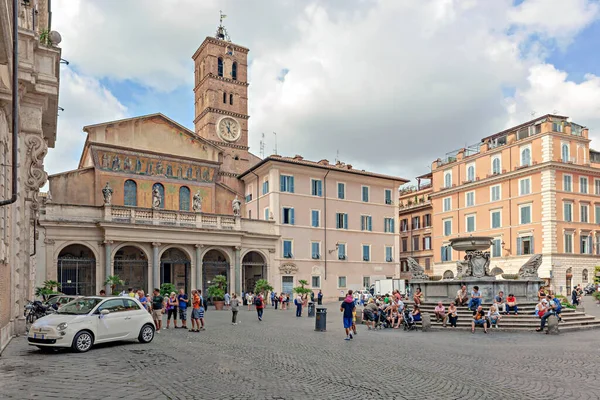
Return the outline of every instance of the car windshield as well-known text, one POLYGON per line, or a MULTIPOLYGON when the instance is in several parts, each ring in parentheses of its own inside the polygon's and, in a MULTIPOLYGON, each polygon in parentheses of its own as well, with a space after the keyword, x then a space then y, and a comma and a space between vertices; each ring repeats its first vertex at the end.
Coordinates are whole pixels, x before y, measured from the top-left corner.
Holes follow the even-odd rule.
POLYGON ((99 304, 103 299, 97 298, 82 298, 73 301, 61 307, 56 313, 63 314, 80 315, 87 314, 99 304))

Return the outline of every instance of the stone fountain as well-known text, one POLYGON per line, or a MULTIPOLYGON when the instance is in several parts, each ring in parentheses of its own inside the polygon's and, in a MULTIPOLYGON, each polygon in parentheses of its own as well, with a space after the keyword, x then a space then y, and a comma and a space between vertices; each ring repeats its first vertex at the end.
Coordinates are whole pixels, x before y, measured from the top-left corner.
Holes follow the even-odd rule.
POLYGON ((499 280, 491 274, 489 269, 490 259, 489 247, 491 247, 493 238, 481 236, 480 237, 468 236, 449 240, 453 250, 465 252, 464 260, 457 262, 457 273, 455 278, 436 281, 432 281, 429 276, 424 273, 424 268, 417 263, 413 258, 408 258, 409 269, 412 274, 412 278, 409 282, 413 290, 420 286, 426 301, 442 301, 447 302, 455 299, 457 291, 466 284, 469 294, 473 286, 479 286, 484 303, 491 303, 495 295, 500 291, 504 291, 506 297, 510 292, 515 295, 518 301, 537 301, 537 294, 544 281, 539 278, 537 272, 542 260, 542 255, 534 255, 519 270, 518 279, 499 280))

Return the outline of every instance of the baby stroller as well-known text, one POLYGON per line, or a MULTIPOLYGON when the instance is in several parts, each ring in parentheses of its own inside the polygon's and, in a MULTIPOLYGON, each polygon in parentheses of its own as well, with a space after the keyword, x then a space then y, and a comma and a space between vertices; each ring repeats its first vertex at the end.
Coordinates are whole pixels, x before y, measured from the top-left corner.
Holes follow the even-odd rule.
POLYGON ((414 330, 415 328, 415 323, 412 314, 408 309, 408 307, 407 306, 404 310, 403 315, 403 330, 406 331, 414 330))
POLYGON ((376 325, 375 327, 381 330, 381 329, 386 328, 390 328, 389 323, 387 320, 387 314, 383 311, 385 310, 380 309, 377 314, 376 317, 376 325))

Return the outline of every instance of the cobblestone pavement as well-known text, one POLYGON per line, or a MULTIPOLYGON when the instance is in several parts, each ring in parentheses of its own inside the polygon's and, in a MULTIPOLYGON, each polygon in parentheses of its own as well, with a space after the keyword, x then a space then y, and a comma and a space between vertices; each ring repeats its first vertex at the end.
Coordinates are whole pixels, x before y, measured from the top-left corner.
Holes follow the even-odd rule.
POLYGON ((128 342, 99 346, 84 355, 63 351, 47 354, 27 345, 25 338, 14 338, 0 358, 0 398, 23 399, 105 399, 109 398, 134 399, 334 399, 363 398, 399 399, 418 398, 443 399, 568 398, 587 399, 598 398, 597 373, 600 368, 600 351, 598 347, 598 331, 581 331, 554 336, 532 333, 491 333, 485 336, 480 329, 475 335, 465 332, 404 332, 400 330, 369 331, 361 325, 354 340, 344 342, 340 316, 336 305, 329 305, 328 332, 314 332, 314 318, 295 318, 293 310, 283 311, 266 310, 264 321, 259 323, 254 312, 240 311, 241 325, 231 326, 229 312, 208 311, 206 315, 207 331, 192 334, 182 330, 163 330, 150 345, 128 342))

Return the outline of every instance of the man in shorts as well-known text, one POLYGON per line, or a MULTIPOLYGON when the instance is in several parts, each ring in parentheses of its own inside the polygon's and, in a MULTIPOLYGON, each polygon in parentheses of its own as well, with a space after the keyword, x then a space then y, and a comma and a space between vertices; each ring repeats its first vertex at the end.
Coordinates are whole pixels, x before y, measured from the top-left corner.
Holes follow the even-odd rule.
POLYGON ((164 297, 160 295, 159 289, 155 288, 153 293, 152 302, 152 315, 155 325, 157 334, 162 328, 162 319, 163 309, 165 301, 164 302, 164 297))
POLYGON ((352 298, 352 289, 348 293, 348 297, 343 301, 340 308, 340 312, 343 312, 343 324, 346 334, 345 340, 349 340, 353 339, 352 331, 353 323, 353 314, 355 310, 355 304, 352 298))
POLYGON ((199 322, 200 317, 201 299, 199 295, 197 290, 192 290, 192 311, 191 315, 192 327, 188 332, 199 332, 200 323, 199 322))

